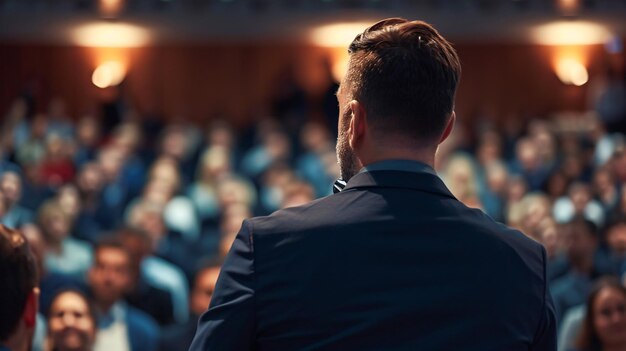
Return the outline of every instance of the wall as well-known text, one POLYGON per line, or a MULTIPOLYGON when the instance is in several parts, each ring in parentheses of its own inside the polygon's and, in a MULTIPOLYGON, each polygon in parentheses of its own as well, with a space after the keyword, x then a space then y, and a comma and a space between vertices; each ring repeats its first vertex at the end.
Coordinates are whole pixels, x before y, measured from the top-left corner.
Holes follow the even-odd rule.
MULTIPOLYGON (((0 43, 0 114, 4 114, 13 98, 21 91, 30 90, 38 102, 37 110, 44 111, 51 96, 59 96, 65 98, 71 116, 76 117, 90 111, 96 111, 100 101, 112 98, 117 92, 113 89, 100 89, 91 84, 91 75, 96 66, 104 60, 114 58, 126 63, 129 71, 124 83, 122 94, 128 102, 144 113, 158 113, 170 118, 186 117, 195 120, 205 120, 219 114, 228 116, 241 125, 256 117, 269 113, 268 101, 274 89, 275 79, 290 62, 295 62, 299 80, 314 102, 318 100, 328 83, 328 74, 324 61, 328 56, 333 60, 345 60, 344 49, 330 49, 282 44, 248 45, 190 45, 151 47, 138 49, 97 49, 30 44, 0 43)), ((513 114, 545 115, 553 111, 585 109, 588 86, 592 83, 605 56, 601 45, 578 50, 584 61, 590 68, 591 82, 582 87, 566 86, 558 80, 553 70, 554 60, 558 53, 555 48, 527 45, 499 44, 457 44, 463 66, 463 76, 457 99, 457 115, 466 121, 480 114, 492 115, 498 118, 507 118, 513 114)))

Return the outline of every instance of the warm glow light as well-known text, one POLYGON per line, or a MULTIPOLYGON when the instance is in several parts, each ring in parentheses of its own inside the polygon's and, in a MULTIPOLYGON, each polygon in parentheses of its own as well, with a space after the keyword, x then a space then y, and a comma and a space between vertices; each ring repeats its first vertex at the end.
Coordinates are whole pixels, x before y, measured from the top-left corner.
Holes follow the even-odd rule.
POLYGON ((532 36, 534 41, 539 44, 548 45, 585 45, 602 44, 608 42, 612 36, 611 32, 605 27, 597 23, 578 21, 561 21, 539 26, 532 31, 532 36))
POLYGON ((374 23, 362 22, 352 22, 348 23, 340 23, 325 25, 315 28, 311 33, 311 39, 314 44, 325 47, 341 47, 347 50, 348 45, 354 40, 357 35, 373 24, 374 23))
POLYGON ((565 15, 573 15, 579 10, 580 6, 580 0, 558 0, 557 5, 561 12, 565 15))
POLYGON ((587 83, 589 77, 587 70, 583 64, 578 61, 574 59, 569 58, 565 58, 557 62, 556 69, 556 73, 558 77, 563 83, 572 85, 581 86, 587 83))
POLYGON ((81 46, 94 47, 138 47, 146 45, 150 40, 150 35, 149 31, 141 27, 133 25, 120 23, 93 23, 78 28, 74 31, 73 36, 75 43, 81 46))
POLYGON ((100 12, 104 17, 109 18, 113 18, 117 16, 121 10, 123 5, 123 0, 99 0, 99 8, 100 12))
POLYGON ((92 80, 93 84, 100 88, 105 88, 117 85, 122 82, 124 78, 126 73, 126 69, 121 63, 114 61, 110 61, 102 64, 95 69, 92 76, 92 80))
POLYGON ((333 78, 336 82, 341 82, 348 68, 349 56, 344 47, 338 52, 333 55, 333 60, 331 69, 333 78))

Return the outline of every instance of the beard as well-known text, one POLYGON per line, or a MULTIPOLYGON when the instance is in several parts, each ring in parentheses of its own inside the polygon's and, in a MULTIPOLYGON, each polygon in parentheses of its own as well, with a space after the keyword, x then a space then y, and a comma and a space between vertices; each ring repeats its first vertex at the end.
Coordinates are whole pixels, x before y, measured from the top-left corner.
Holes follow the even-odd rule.
POLYGON ((347 132, 349 120, 345 115, 343 120, 347 122, 342 125, 339 131, 336 147, 336 152, 340 170, 340 175, 341 179, 347 182, 359 171, 358 166, 358 161, 353 150, 349 145, 347 132))

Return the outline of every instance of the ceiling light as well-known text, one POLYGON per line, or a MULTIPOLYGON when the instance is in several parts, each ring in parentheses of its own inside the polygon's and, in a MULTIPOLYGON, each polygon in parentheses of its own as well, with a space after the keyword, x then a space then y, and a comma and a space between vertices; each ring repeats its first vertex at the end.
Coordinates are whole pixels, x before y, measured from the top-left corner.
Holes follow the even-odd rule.
POLYGON ((311 33, 311 39, 314 44, 325 47, 342 47, 347 49, 348 45, 354 40, 357 35, 361 33, 367 28, 373 24, 369 22, 347 22, 345 23, 337 23, 320 26, 314 29, 311 33))
POLYGON ((610 40, 612 36, 611 32, 605 27, 597 23, 580 21, 560 21, 539 26, 532 30, 531 34, 534 42, 544 45, 557 45, 561 46, 570 45, 586 45, 603 44, 610 40))
POLYGON ((73 31, 72 36, 75 43, 80 46, 93 47, 140 47, 146 45, 150 40, 150 32, 144 28, 130 24, 118 23, 91 23, 77 28, 73 31))

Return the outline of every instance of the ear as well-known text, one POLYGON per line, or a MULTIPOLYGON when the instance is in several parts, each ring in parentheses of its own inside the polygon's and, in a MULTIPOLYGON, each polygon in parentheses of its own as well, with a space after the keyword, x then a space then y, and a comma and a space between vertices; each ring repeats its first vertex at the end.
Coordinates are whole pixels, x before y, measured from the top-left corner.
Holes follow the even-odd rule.
POLYGON ((451 133, 454 127, 456 119, 456 115, 454 110, 450 117, 442 135, 438 143, 439 144, 443 143, 449 136, 451 133))
POLYGON ((27 297, 26 304, 23 313, 23 319, 27 328, 31 329, 35 327, 38 308, 39 294, 39 288, 35 287, 27 297))
POLYGON ((348 130, 348 138, 350 146, 355 149, 361 144, 367 132, 367 126, 366 113, 364 108, 362 104, 356 100, 351 100, 348 105, 350 110, 350 122, 348 130))

